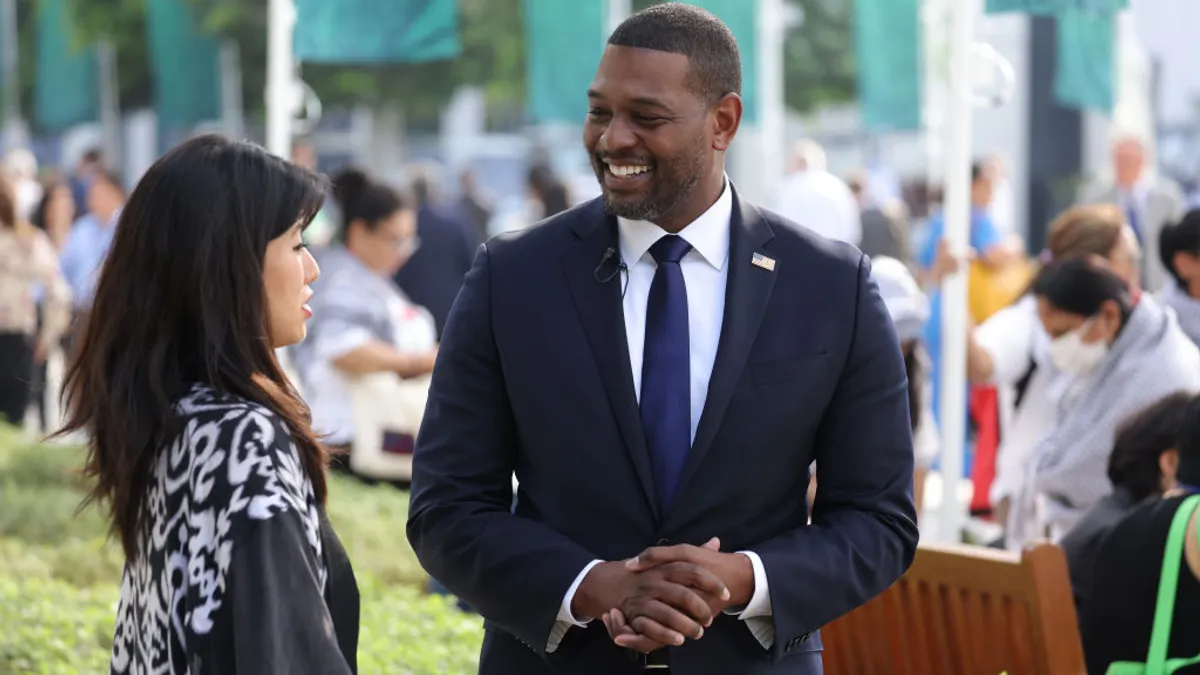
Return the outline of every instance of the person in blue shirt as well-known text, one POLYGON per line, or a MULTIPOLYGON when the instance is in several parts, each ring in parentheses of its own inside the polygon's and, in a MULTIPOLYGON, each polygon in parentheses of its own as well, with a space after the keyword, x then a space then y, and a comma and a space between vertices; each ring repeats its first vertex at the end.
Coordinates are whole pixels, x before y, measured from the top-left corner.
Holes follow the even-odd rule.
POLYGON ((96 172, 87 190, 87 212, 76 221, 71 230, 60 256, 60 263, 63 273, 71 288, 76 313, 84 311, 90 307, 98 275, 112 243, 118 217, 125 200, 125 194, 120 180, 115 176, 102 172, 96 172))
MULTIPOLYGON (((957 263, 947 250, 944 239, 945 222, 944 213, 938 212, 931 217, 928 234, 918 253, 917 262, 923 281, 930 294, 931 312, 924 331, 924 341, 932 366, 932 401, 935 417, 940 421, 941 348, 942 330, 941 294, 938 287, 943 277, 956 269, 957 263)), ((992 177, 980 162, 971 166, 971 215, 969 243, 973 256, 986 265, 1000 267, 1016 259, 1021 253, 1019 243, 1004 235, 995 223, 988 209, 993 193, 992 177)), ((963 401, 963 410, 966 415, 967 402, 963 401)))

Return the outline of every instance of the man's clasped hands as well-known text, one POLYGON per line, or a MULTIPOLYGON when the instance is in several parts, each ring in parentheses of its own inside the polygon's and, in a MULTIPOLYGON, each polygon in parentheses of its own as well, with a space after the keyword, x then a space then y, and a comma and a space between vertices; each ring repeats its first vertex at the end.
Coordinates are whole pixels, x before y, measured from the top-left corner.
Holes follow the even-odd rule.
POLYGON ((749 603, 754 591, 754 573, 749 557, 738 553, 721 553, 719 539, 713 538, 702 546, 682 545, 651 547, 630 560, 600 563, 591 569, 581 583, 573 599, 571 610, 573 615, 582 619, 602 618, 609 634, 617 645, 644 653, 649 653, 662 647, 682 645, 686 639, 700 639, 716 617, 729 607, 742 607, 749 603))

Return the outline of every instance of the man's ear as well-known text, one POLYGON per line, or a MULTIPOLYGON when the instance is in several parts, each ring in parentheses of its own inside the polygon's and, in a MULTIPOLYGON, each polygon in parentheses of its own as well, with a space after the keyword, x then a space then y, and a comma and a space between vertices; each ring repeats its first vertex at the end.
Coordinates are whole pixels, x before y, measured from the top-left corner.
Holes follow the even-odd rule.
POLYGON ((741 97, 734 93, 729 93, 724 96, 713 105, 712 123, 714 127, 713 132, 713 150, 724 152, 729 148, 739 128, 743 112, 743 107, 741 97))

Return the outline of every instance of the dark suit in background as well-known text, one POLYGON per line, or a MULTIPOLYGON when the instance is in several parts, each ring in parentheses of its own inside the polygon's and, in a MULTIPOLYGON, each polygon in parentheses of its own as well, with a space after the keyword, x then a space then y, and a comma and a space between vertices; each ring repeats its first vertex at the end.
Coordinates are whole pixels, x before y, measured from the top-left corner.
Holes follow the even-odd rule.
POLYGON ((416 450, 408 535, 424 568, 486 617, 480 674, 641 673, 628 651, 615 646, 600 621, 569 630, 556 650, 547 654, 547 642, 566 591, 592 559, 621 560, 654 545, 722 540, 722 551, 753 550, 764 564, 773 608, 774 644, 766 650, 738 618, 720 613, 701 639, 670 649, 671 673, 765 674, 822 672, 819 628, 887 588, 910 564, 918 538, 912 499, 913 456, 904 365, 894 330, 863 255, 848 245, 829 242, 739 200, 734 193, 724 318, 704 410, 677 492, 667 513, 659 511, 633 383, 622 310, 621 283, 597 281, 596 266, 618 243, 616 219, 607 215, 596 199, 522 232, 499 236, 481 247, 448 321, 416 450), (811 525, 805 497, 813 460, 821 473, 811 525), (751 263, 755 253, 776 261, 772 271, 751 263), (516 505, 510 513, 513 471, 521 483, 516 505))
POLYGON ((424 204, 417 210, 417 234, 420 241, 420 246, 394 277, 395 282, 414 303, 428 309, 433 316, 439 337, 443 330, 452 305, 461 287, 465 275, 470 267, 474 249, 480 242, 471 227, 453 208, 432 204, 424 204))

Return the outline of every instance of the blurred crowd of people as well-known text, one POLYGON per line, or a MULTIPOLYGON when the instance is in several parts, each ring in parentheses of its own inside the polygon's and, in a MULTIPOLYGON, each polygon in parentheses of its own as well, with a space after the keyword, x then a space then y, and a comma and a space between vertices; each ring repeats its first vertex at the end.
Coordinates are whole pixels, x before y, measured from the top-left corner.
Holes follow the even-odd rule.
MULTIPOLYGON (((1187 213, 1178 187, 1153 177, 1143 143, 1124 137, 1113 146, 1113 183, 1089 187, 1049 225, 1044 250, 1033 256, 1014 229, 1011 196, 1001 162, 980 162, 971 168, 970 256, 957 256, 945 245, 943 216, 936 204, 919 219, 901 202, 876 200, 864 172, 843 178, 830 172, 821 146, 808 140, 796 146, 789 172, 775 189, 769 207, 829 238, 851 242, 872 256, 874 277, 891 314, 904 351, 916 455, 915 489, 919 508, 927 475, 939 462, 942 364, 941 280, 958 270, 968 274, 967 398, 960 406, 968 419, 973 511, 998 533, 979 542, 1015 550, 1047 537, 1066 548, 1089 657, 1116 639, 1103 618, 1140 611, 1153 590, 1110 592, 1119 573, 1150 579, 1162 565, 1162 547, 1153 541, 1173 510, 1138 511, 1149 500, 1169 499, 1200 484, 1200 289, 1200 210, 1187 213)), ((477 248, 490 235, 491 204, 468 173, 461 176, 457 200, 445 199, 440 174, 429 166, 413 165, 404 190, 352 167, 331 177, 327 205, 305 235, 322 272, 314 288, 309 336, 285 355, 312 411, 314 428, 332 445, 349 449, 354 439, 351 380, 364 375, 390 373, 402 379, 424 378, 433 370, 440 334, 477 248)), ((88 152, 68 174, 40 171, 32 154, 19 148, 4 156, 0 184, 0 417, 17 426, 34 416, 43 431, 55 427, 53 396, 44 391, 50 355, 68 353, 77 316, 87 311, 125 200, 125 187, 98 152, 88 152)), ((527 174, 531 223, 572 207, 570 191, 547 165, 537 164, 527 174)), ((1200 582, 1190 577, 1179 596, 1192 617, 1200 616, 1200 582)), ((312 145, 299 142, 293 161, 317 169, 312 145)))
MULTIPOLYGON (((1153 176, 1144 143, 1126 136, 1112 145, 1112 183, 1085 186, 1076 202, 1049 223, 1044 250, 1032 257, 1012 226, 1011 202, 1000 162, 975 163, 971 171, 969 255, 954 255, 945 242, 943 215, 936 204, 925 219, 910 218, 903 203, 871 201, 862 174, 844 180, 828 172, 820 146, 806 141, 796 148, 791 172, 775 195, 774 208, 801 224, 812 222, 826 236, 853 243, 872 256, 874 274, 902 342, 909 371, 916 464, 915 495, 920 505, 926 474, 939 458, 942 317, 940 285, 947 273, 965 272, 968 283, 967 375, 970 395, 960 406, 968 422, 973 516, 994 526, 975 528, 974 542, 1016 550, 1049 538, 1065 549, 1090 672, 1103 672, 1117 656, 1142 650, 1154 624, 1159 577, 1164 567, 1164 547, 1174 515, 1186 495, 1200 490, 1200 292, 1200 210, 1187 211, 1178 186, 1153 176)), ((1193 654, 1200 650, 1200 555, 1185 557, 1193 572, 1179 581, 1171 652, 1193 654)))

